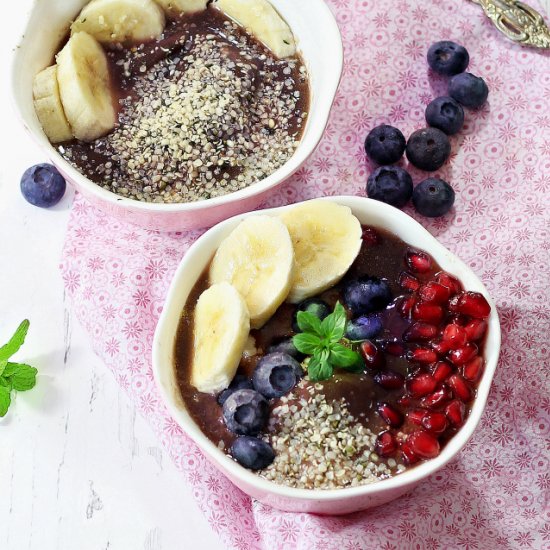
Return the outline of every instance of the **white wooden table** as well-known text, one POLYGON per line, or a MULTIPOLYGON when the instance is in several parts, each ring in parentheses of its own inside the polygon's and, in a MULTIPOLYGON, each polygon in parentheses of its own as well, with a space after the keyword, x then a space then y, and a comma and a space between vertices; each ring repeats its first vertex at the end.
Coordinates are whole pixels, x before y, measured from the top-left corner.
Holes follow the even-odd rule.
MULTIPOLYGON (((32 392, 18 394, 10 411, 0 423, 0 549, 5 550, 104 550, 219 549, 221 545, 196 506, 188 489, 150 430, 98 358, 92 352, 86 337, 66 305, 58 266, 71 199, 70 192, 54 210, 37 209, 26 203, 19 193, 19 179, 25 168, 45 159, 19 125, 10 107, 8 69, 11 51, 21 29, 23 16, 32 0, 21 0, 9 12, 9 22, 0 34, 1 89, 0 94, 0 296, 0 346, 24 317, 31 320, 29 336, 19 358, 37 367, 40 373, 38 385, 32 392)), ((550 10, 550 0, 544 0, 548 14, 550 10)))

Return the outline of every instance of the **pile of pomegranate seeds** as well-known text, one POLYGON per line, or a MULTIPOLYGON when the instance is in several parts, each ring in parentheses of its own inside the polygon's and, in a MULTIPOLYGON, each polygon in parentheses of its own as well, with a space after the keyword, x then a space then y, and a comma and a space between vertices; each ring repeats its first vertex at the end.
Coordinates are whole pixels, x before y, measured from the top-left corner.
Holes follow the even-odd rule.
POLYGON ((395 404, 379 402, 376 410, 388 428, 379 434, 376 448, 380 456, 400 459, 410 465, 425 459, 433 458, 439 454, 442 446, 463 425, 469 409, 468 405, 475 397, 477 384, 483 373, 482 347, 491 308, 484 296, 476 292, 465 291, 459 281, 451 275, 442 271, 435 273, 434 263, 429 255, 420 251, 408 250, 404 259, 405 270, 401 274, 398 282, 405 294, 396 303, 396 311, 410 323, 401 338, 381 344, 366 341, 361 344, 361 351, 368 368, 372 372, 375 383, 387 390, 395 391, 395 404), (384 353, 405 357, 408 363, 408 374, 406 378, 399 373, 386 369, 384 353))

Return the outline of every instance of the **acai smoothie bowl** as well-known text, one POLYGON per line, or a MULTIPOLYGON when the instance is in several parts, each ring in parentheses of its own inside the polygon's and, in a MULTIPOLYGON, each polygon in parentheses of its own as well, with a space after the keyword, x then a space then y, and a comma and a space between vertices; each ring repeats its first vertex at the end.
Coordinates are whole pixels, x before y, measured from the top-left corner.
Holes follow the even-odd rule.
POLYGON ((293 174, 314 150, 323 133, 341 75, 343 59, 341 37, 333 17, 322 0, 313 0, 306 5, 288 0, 51 0, 35 4, 23 37, 15 53, 13 69, 13 96, 22 121, 67 180, 99 207, 123 219, 154 230, 183 230, 206 226, 257 206, 273 188, 293 174))
POLYGON ((170 288, 153 342, 153 366, 158 387, 173 417, 213 464, 241 489, 262 502, 287 511, 342 514, 373 507, 400 496, 455 457, 470 438, 482 414, 497 362, 500 346, 500 328, 495 305, 475 274, 410 217, 394 208, 366 198, 332 197, 237 216, 217 225, 196 241, 182 260, 170 288))

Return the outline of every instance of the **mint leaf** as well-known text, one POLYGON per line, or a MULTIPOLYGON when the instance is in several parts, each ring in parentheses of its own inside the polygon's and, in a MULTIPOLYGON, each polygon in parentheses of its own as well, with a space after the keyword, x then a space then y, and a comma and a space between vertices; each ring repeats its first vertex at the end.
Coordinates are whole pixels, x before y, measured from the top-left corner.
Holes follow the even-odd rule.
POLYGON ((301 333, 294 336, 292 340, 294 345, 298 351, 307 355, 313 355, 317 351, 321 344, 321 340, 317 335, 309 333, 301 333))
POLYGON ((312 357, 311 358, 308 364, 308 374, 311 381, 315 382, 324 380, 328 379, 332 376, 333 372, 333 368, 326 358, 326 354, 320 354, 312 357))
POLYGON ((0 360, 0 376, 2 376, 4 370, 8 362, 6 358, 5 360, 0 360))
POLYGON ((343 368, 350 367, 357 363, 360 358, 359 354, 343 345, 338 343, 334 343, 331 347, 329 360, 332 365, 343 368))
POLYGON ((10 392, 12 388, 11 382, 8 380, 2 377, 0 377, 0 386, 7 388, 10 392))
POLYGON ((0 417, 5 416, 11 403, 10 390, 4 386, 0 384, 0 417))
POLYGON ((299 328, 304 332, 315 333, 313 334, 321 335, 321 322, 318 317, 308 312, 304 311, 299 311, 297 315, 297 323, 299 328))
POLYGON ((358 354, 357 355, 357 361, 353 364, 348 367, 345 367, 346 370, 353 373, 359 374, 365 371, 366 367, 366 365, 362 357, 358 354))
POLYGON ((324 319, 321 324, 321 331, 323 335, 332 342, 338 342, 343 336, 345 331, 347 319, 344 307, 337 301, 333 312, 324 319))
POLYGON ((33 388, 36 383, 36 379, 37 369, 26 364, 14 363, 8 363, 3 374, 3 378, 7 380, 11 383, 12 388, 18 391, 26 391, 33 388))
POLYGON ((0 361, 4 361, 8 359, 18 351, 24 342, 30 324, 28 320, 24 320, 19 326, 9 342, 0 348, 0 361))

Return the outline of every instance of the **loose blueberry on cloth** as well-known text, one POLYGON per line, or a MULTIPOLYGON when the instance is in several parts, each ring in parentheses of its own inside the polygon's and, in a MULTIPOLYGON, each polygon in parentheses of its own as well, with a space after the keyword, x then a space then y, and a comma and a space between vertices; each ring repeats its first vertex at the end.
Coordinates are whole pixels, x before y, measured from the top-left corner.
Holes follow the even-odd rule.
MULTIPOLYGON (((160 234, 126 225, 96 210, 79 196, 74 204, 62 261, 62 274, 77 317, 90 335, 92 344, 164 445, 183 476, 177 482, 191 484, 197 504, 226 548, 245 550, 360 550, 366 548, 410 550, 543 548, 550 543, 550 526, 545 511, 550 483, 547 442, 550 432, 550 401, 547 390, 547 366, 550 362, 547 338, 550 328, 548 288, 550 161, 550 57, 546 54, 519 47, 501 36, 473 3, 413 0, 329 0, 342 32, 346 54, 344 75, 325 136, 313 157, 286 185, 276 190, 267 205, 274 206, 320 195, 363 194, 369 169, 365 162, 364 139, 370 128, 385 123, 400 127, 406 136, 425 125, 423 108, 436 97, 447 94, 447 78, 431 75, 426 63, 426 50, 434 40, 450 39, 465 45, 472 56, 467 70, 483 76, 491 91, 488 101, 478 112, 466 111, 466 126, 457 137, 456 153, 435 175, 452 183, 456 193, 454 215, 435 219, 422 218, 410 206, 405 209, 480 275, 497 304, 503 329, 503 351, 485 413, 468 446, 439 473, 429 478, 408 495, 379 508, 341 518, 279 512, 250 499, 219 474, 169 416, 153 383, 150 359, 152 336, 172 276, 187 247, 202 233, 160 234)), ((421 181, 427 174, 412 170, 414 181, 421 181)), ((540 10, 537 0, 529 2, 540 10)))

